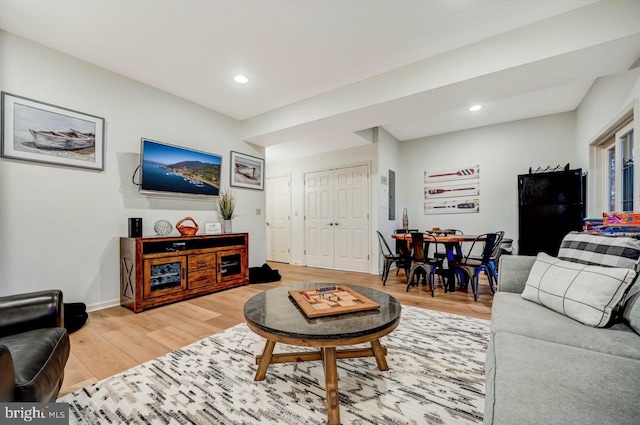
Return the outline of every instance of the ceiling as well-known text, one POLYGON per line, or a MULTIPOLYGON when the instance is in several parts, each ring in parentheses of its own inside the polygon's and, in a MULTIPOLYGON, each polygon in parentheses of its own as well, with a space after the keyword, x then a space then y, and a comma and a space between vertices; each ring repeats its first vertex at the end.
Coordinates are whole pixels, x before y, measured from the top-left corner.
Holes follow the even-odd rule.
POLYGON ((0 28, 240 120, 243 140, 265 147, 269 162, 372 142, 359 131, 380 125, 401 141, 514 120, 574 110, 597 77, 628 70, 640 56, 640 3, 636 0, 516 0, 350 0, 339 1, 303 0, 0 0, 0 28), (238 72, 247 76, 250 82, 242 86, 232 80, 238 72), (472 114, 466 108, 477 102, 485 108, 472 114))

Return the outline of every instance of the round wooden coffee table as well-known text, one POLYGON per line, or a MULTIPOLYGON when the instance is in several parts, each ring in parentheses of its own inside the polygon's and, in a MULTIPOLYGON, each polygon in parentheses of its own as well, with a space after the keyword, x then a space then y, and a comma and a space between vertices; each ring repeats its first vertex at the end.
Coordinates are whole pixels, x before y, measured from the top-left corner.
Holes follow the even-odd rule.
POLYGON ((310 283, 269 290, 254 296, 244 304, 244 317, 249 328, 257 334, 267 339, 263 354, 256 356, 257 371, 255 377, 256 381, 264 380, 269 364, 323 360, 328 414, 328 424, 333 425, 340 425, 340 415, 338 393, 337 359, 374 356, 379 370, 388 370, 386 359, 386 348, 381 346, 379 339, 392 331, 398 326, 400 319, 401 305, 395 298, 386 293, 365 287, 332 283, 310 283), (309 319, 288 294, 290 290, 313 289, 331 285, 347 286, 380 305, 380 309, 309 319), (306 352, 273 354, 276 342, 297 346, 316 347, 321 349, 317 352, 306 352), (349 346, 370 342, 371 348, 337 350, 336 347, 349 346))

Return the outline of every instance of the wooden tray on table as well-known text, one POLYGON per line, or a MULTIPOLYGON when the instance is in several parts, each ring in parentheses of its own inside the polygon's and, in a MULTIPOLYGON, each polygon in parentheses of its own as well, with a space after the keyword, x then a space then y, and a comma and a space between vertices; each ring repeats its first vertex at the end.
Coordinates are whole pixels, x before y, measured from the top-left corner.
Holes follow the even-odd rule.
POLYGON ((306 316, 312 318, 347 313, 378 309, 380 305, 369 299, 347 286, 341 285, 336 286, 328 286, 316 289, 294 290, 289 291, 289 294, 306 315, 306 316))

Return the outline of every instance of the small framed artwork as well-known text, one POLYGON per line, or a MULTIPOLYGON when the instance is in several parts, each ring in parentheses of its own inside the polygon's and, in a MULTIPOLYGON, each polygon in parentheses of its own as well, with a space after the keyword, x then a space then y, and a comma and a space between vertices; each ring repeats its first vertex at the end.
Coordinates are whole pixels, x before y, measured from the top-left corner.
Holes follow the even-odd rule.
POLYGON ((205 225, 205 234, 208 235, 214 235, 221 234, 221 223, 217 222, 206 222, 205 225))
POLYGON ((231 174, 230 185, 238 187, 260 190, 264 190, 264 159, 232 151, 231 152, 231 174))
POLYGON ((435 182, 446 181, 457 181, 471 179, 479 179, 479 165, 469 166, 470 167, 433 171, 425 171, 424 176, 424 182, 427 184, 431 184, 435 182))
POLYGON ((1 156, 7 158, 99 170, 104 170, 104 138, 105 122, 103 118, 8 93, 2 91, 2 105, 1 156))
POLYGON ((479 196, 479 179, 470 179, 468 180, 464 180, 464 183, 456 181, 450 181, 446 182, 434 183, 425 186, 424 191, 424 197, 426 200, 430 200, 434 198, 443 198, 463 196, 467 197, 470 196, 479 196))

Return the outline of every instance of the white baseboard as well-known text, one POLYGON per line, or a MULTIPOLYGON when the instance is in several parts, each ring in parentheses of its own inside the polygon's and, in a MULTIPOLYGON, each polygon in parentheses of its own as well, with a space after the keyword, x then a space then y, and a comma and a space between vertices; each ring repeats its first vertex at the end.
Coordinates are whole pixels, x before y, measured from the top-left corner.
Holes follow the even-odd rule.
POLYGON ((120 300, 118 299, 113 299, 115 300, 111 300, 93 304, 87 305, 87 310, 88 312, 100 310, 112 307, 119 306, 120 304, 120 300))

